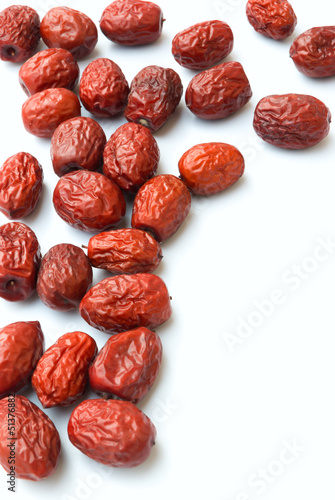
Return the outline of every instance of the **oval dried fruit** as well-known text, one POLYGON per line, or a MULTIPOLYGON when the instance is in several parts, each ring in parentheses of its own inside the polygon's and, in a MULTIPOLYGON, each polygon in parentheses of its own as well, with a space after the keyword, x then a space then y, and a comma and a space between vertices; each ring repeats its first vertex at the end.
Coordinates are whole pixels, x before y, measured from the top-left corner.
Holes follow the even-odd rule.
POLYGON ((322 78, 335 75, 335 26, 323 26, 321 27, 315 27, 304 32, 297 37, 293 42, 290 48, 290 56, 298 70, 305 75, 314 78, 322 78))
POLYGON ((134 228, 149 231, 155 238, 159 242, 163 242, 172 236, 179 228, 186 218, 189 212, 191 204, 191 196, 184 182, 175 176, 168 174, 164 174, 152 178, 143 185, 138 192, 134 201, 131 225, 134 228))
POLYGON ((27 385, 30 381, 31 376, 43 352, 44 344, 44 338, 39 321, 20 321, 8 325, 4 327, 0 328, 0 398, 16 392, 27 385))
POLYGON ((40 39, 40 20, 36 11, 28 6, 18 5, 13 5, 0 12, 0 60, 18 63, 24 61, 33 55, 40 39))
POLYGON ((224 63, 202 72, 193 77, 188 86, 185 96, 186 104, 190 111, 198 117, 204 119, 217 119, 224 118, 242 108, 252 97, 252 93, 249 81, 240 62, 233 61, 224 63))
POLYGON ((166 286, 162 279, 152 274, 140 273, 132 275, 121 275, 104 279, 89 290, 82 300, 79 308, 81 316, 90 325, 107 333, 118 333, 140 327, 153 329, 165 322, 169 319, 172 313, 169 294, 166 286))
POLYGON ((47 415, 33 403, 23 396, 17 395, 10 395, 0 401, 0 463, 8 474, 12 474, 8 458, 10 454, 9 442, 14 443, 15 468, 15 477, 18 479, 26 479, 34 481, 38 481, 51 475, 55 470, 58 463, 61 447, 60 438, 57 430, 53 423, 47 415), (14 428, 9 436, 9 414, 14 428))
POLYGON ((79 331, 64 334, 50 347, 45 352, 38 362, 32 377, 32 385, 38 397, 44 408, 59 406, 69 406, 79 399, 84 392, 86 388, 88 380, 88 370, 91 363, 97 353, 97 346, 95 340, 87 334, 79 331))
POLYGON ((227 23, 217 20, 212 20, 195 24, 175 35, 172 42, 172 53, 176 61, 182 66, 190 69, 203 70, 208 68, 230 54, 233 48, 234 40, 233 34, 230 27, 227 23))
POLYGON ((255 30, 257 32, 267 37, 277 40, 285 39, 292 34, 297 23, 297 19, 292 6, 287 0, 248 0, 246 8, 246 12, 248 20, 255 30))
POLYGON ((104 397, 115 396, 119 398, 137 403, 147 394, 153 385, 157 377, 161 363, 162 355, 162 345, 157 333, 142 327, 115 335, 111 336, 98 354, 89 370, 89 379, 91 387, 93 390, 104 397))
POLYGON ((126 209, 126 205, 124 197, 119 187, 113 182, 102 174, 85 170, 78 170, 67 174, 60 178, 54 190, 53 199, 54 208, 59 216, 71 226, 84 231, 93 232, 97 232, 106 230, 116 226, 125 214, 126 209))
POLYGON ((98 117, 111 117, 123 111, 126 105, 129 91, 129 87, 126 79, 121 69, 116 63, 109 59, 105 58, 100 58, 91 62, 84 70, 80 82, 79 93, 80 99, 86 109, 92 114, 98 117))
POLYGON ((33 95, 26 100, 22 107, 22 118, 25 129, 30 133, 39 137, 46 138, 50 138, 58 126, 64 121, 74 117, 80 116, 81 112, 81 108, 80 103, 76 95, 71 90, 60 88, 56 88, 43 91, 33 95))
POLYGON ((106 142, 106 136, 101 126, 94 120, 88 117, 77 117, 68 120, 59 125, 52 137, 51 146, 51 156, 54 172, 60 177, 72 171, 81 169, 95 171, 99 169, 102 164, 103 158, 103 152, 106 142))
POLYGON ((212 142, 195 145, 183 154, 178 165, 181 178, 193 193, 199 195, 209 195, 218 193, 226 189, 238 181, 244 171, 244 158, 238 149, 231 145, 217 142, 212 142))
POLYGON ((66 88, 70 90, 74 90, 79 78, 79 67, 75 59, 71 53, 64 49, 60 48, 54 48, 41 51, 26 61, 21 67, 19 71, 19 82, 25 93, 29 96, 50 88, 66 88))
POLYGON ((98 462, 111 467, 133 467, 139 465, 149 457, 152 447, 155 443, 156 435, 155 427, 148 417, 132 403, 127 401, 106 400, 100 399, 93 399, 82 402, 72 413, 68 425, 68 433, 71 443, 87 456, 98 462))
POLYGON ((53 246, 44 256, 42 260, 38 275, 37 284, 37 293, 44 304, 53 309, 65 311, 75 309, 79 306, 80 302, 92 283, 92 269, 88 259, 82 249, 74 245, 65 243, 53 246))
POLYGON ((284 94, 282 95, 270 95, 260 100, 255 109, 253 126, 256 132, 264 141, 275 146, 287 149, 302 149, 313 146, 318 143, 328 135, 330 126, 331 114, 326 105, 321 101, 313 96, 301 94, 284 94))
POLYGON ((39 244, 36 235, 29 227, 22 223, 16 222, 11 222, 0 227, 0 296, 6 300, 11 301, 15 301, 26 300, 35 292, 36 288, 37 275, 41 260, 41 253, 39 244))
POLYGON ((180 101, 183 90, 182 82, 179 76, 174 70, 154 65, 143 68, 132 81, 126 109, 125 110, 125 116, 128 121, 135 122, 147 127, 153 132, 159 130, 166 122, 171 115, 175 112, 176 108, 180 101))
POLYGON ((96 26, 88 16, 81 12, 64 6, 60 6, 52 8, 48 11, 42 20, 40 29, 42 38, 45 44, 50 48, 55 48, 59 47, 67 50, 72 53, 76 59, 82 58, 90 54, 96 46, 98 39, 98 32, 96 26))
POLYGON ((162 258, 162 251, 160 246, 155 239, 146 232, 136 229, 121 229, 112 231, 100 233, 90 238, 88 245, 88 257, 92 266, 106 270, 114 274, 131 274, 149 272, 154 271, 158 266, 162 258))
POLYGON ((34 156, 28 153, 21 152, 9 157, 0 168, 0 211, 10 219, 18 219, 26 217, 36 208, 42 193, 43 175, 42 167, 34 156))
POLYGON ((109 40, 122 45, 131 46, 147 44, 151 43, 157 40, 161 35, 163 23, 163 14, 161 8, 157 5, 151 2, 140 0, 116 0, 104 9, 100 23, 100 28, 103 33, 109 40))
POLYGON ((157 142, 149 130, 145 127, 136 123, 126 123, 118 128, 111 136, 105 147, 103 155, 103 174, 118 184, 123 191, 134 193, 150 178, 154 175, 158 167, 160 157, 160 153, 157 142))

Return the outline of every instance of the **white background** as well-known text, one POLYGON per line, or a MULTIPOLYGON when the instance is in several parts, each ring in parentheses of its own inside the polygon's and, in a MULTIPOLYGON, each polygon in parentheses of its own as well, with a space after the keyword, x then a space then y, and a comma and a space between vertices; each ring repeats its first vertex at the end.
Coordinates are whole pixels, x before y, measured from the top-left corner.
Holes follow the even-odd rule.
MULTIPOLYGON (((155 135, 161 151, 160 173, 178 174, 177 161, 188 148, 200 142, 219 141, 230 143, 240 148, 246 159, 245 175, 236 185, 224 193, 209 198, 194 198, 189 218, 175 236, 163 244, 164 260, 157 272, 166 282, 173 299, 173 318, 157 330, 163 342, 164 358, 159 378, 151 392, 139 406, 157 425, 157 442, 148 461, 137 468, 118 470, 99 465, 81 453, 68 442, 66 427, 72 407, 46 410, 60 432, 62 443, 62 455, 56 474, 38 483, 18 480, 15 499, 87 499, 91 498, 156 499, 267 500, 333 498, 335 493, 334 475, 335 421, 334 305, 335 295, 335 195, 335 131, 316 147, 301 151, 282 150, 263 143, 252 130, 253 111, 259 99, 269 94, 293 92, 311 94, 324 101, 335 114, 335 77, 321 80, 309 79, 298 72, 287 54, 295 36, 308 28, 335 23, 335 6, 331 0, 294 0, 298 22, 294 35, 279 43, 257 34, 245 17, 245 0, 157 0, 166 18, 162 38, 154 44, 136 48, 122 47, 111 43, 99 32, 99 43, 90 57, 80 62, 81 71, 93 58, 109 57, 121 66, 129 82, 143 66, 157 64, 175 69, 181 76, 185 89, 195 72, 180 67, 171 56, 171 40, 177 32, 197 22, 217 18, 229 23, 235 35, 235 47, 227 60, 237 60, 243 64, 253 90, 253 98, 241 111, 224 120, 204 121, 193 116, 185 106, 184 97, 174 117, 155 135)), ((87 244, 90 234, 68 227, 55 213, 52 204, 52 191, 58 179, 52 169, 49 153, 50 141, 31 136, 23 128, 20 115, 25 96, 18 83, 19 65, 0 62, 0 163, 18 151, 27 151, 36 156, 44 168, 45 182, 42 200, 35 212, 24 220, 37 233, 43 253, 56 243, 87 244)), ((86 325, 77 312, 63 313, 47 309, 36 296, 26 302, 14 303, 0 302, 1 326, 20 320, 40 320, 48 348, 62 333, 81 329, 92 335, 101 348, 108 336, 86 325)), ((97 23, 108 1, 68 0, 67 5, 85 12, 97 23)), ((43 16, 49 8, 63 4, 58 0, 31 0, 26 2, 43 16)), ((119 117, 100 121, 108 137, 126 120, 119 117)), ((14 498, 7 490, 5 472, 0 471, 0 498, 14 498)), ((24 394, 40 406, 33 390, 24 390, 24 394)), ((94 270, 95 283, 107 275, 94 270)), ((131 208, 129 204, 124 226, 129 226, 131 208)), ((9 2, 1 0, 1 8, 8 7, 9 2)), ((0 213, 0 225, 8 220, 0 213)), ((84 397, 96 397, 91 391, 84 397)))

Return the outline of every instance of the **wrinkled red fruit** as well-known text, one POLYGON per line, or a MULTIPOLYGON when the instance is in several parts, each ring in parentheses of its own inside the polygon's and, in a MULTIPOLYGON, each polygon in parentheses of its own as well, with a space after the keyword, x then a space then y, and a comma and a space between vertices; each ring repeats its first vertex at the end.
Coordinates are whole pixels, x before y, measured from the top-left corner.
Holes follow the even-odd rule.
POLYGON ((151 2, 140 0, 116 0, 109 5, 104 11, 100 23, 100 28, 104 35, 113 42, 123 45, 132 46, 152 43, 158 39, 161 35, 163 23, 163 15, 159 6, 151 2))
POLYGON ((33 55, 40 39, 40 20, 36 11, 28 6, 18 5, 13 5, 0 12, 0 60, 18 63, 24 61, 33 55))
POLYGON ((32 385, 38 397, 44 408, 56 406, 69 406, 79 399, 84 392, 86 388, 88 380, 88 370, 91 363, 97 353, 97 346, 95 340, 87 334, 79 331, 63 334, 52 346, 48 348, 39 361, 32 377, 32 385))
POLYGON ((250 84, 241 64, 233 61, 224 63, 202 72, 193 77, 188 86, 185 96, 186 104, 190 111, 200 118, 210 120, 224 118, 240 109, 251 99, 252 95, 250 84))
POLYGON ((111 136, 105 147, 103 157, 103 174, 118 184, 119 187, 125 191, 133 193, 137 191, 147 180, 153 176, 157 169, 160 157, 160 153, 157 142, 149 130, 145 127, 136 123, 126 123, 118 128, 111 136))
POLYGON ((35 292, 36 288, 37 275, 41 260, 41 254, 39 244, 35 234, 29 227, 22 223, 16 222, 11 222, 0 227, 0 297, 10 301, 18 301, 27 299, 35 292))
POLYGON ((107 333, 116 333, 142 327, 153 329, 168 320, 172 313, 169 294, 166 286, 162 279, 152 274, 141 273, 132 275, 121 275, 104 279, 89 290, 82 300, 80 306, 80 314, 88 324, 107 333))
POLYGON ((249 22, 257 32, 265 36, 276 40, 280 40, 286 38, 292 34, 297 23, 297 19, 292 6, 287 0, 248 0, 246 8, 246 13, 249 22))
POLYGON ((218 193, 226 189, 238 181, 244 171, 244 158, 237 148, 228 144, 216 142, 195 145, 183 154, 178 164, 181 178, 193 193, 199 195, 209 195, 218 193))
POLYGON ((71 226, 84 231, 93 232, 103 231, 114 227, 120 222, 126 211, 126 205, 124 197, 119 187, 113 182, 100 173, 83 170, 78 170, 67 174, 60 178, 55 188, 53 196, 53 202, 55 210, 60 217, 71 226))
POLYGON ((314 78, 321 78, 335 75, 335 26, 324 26, 310 29, 301 34, 295 39, 290 48, 290 56, 298 70, 305 75, 314 78))
POLYGON ((300 94, 284 94, 282 95, 270 95, 260 100, 255 109, 253 125, 256 133, 266 142, 275 146, 287 149, 302 149, 313 146, 318 143, 328 135, 330 126, 331 116, 329 109, 323 102, 312 96, 300 94))
POLYGON ((115 63, 109 59, 105 58, 99 58, 90 63, 83 72, 80 82, 79 95, 82 103, 89 112, 98 117, 111 117, 123 111, 126 105, 129 91, 129 87, 125 77, 120 67, 115 63))
POLYGON ((25 322, 23 321, 10 324, 4 327, 0 328, 0 398, 18 391, 29 383, 32 374, 43 352, 44 344, 44 338, 39 321, 25 322))
POLYGON ((19 82, 25 93, 29 96, 50 88, 66 88, 70 90, 74 90, 79 78, 79 67, 75 59, 71 53, 61 48, 42 50, 32 57, 22 65, 19 71, 19 82))
POLYGON ((184 182, 175 176, 168 174, 164 174, 152 178, 143 185, 138 192, 134 201, 131 224, 133 228, 149 231, 155 238, 159 242, 163 242, 172 236, 179 228, 187 216, 189 212, 191 204, 191 196, 184 182))
POLYGON ((99 169, 102 163, 104 149, 106 141, 106 137, 102 128, 96 121, 91 118, 85 117, 77 117, 68 120, 59 125, 52 137, 51 146, 51 159, 55 173, 60 177, 72 171, 81 169, 95 171, 99 169))
POLYGON ((88 257, 92 266, 99 268, 105 269, 114 274, 133 274, 141 272, 152 272, 157 268, 162 258, 162 251, 160 246, 155 239, 146 232, 136 229, 120 229, 112 231, 100 233, 90 238, 88 245, 88 257))
POLYGON ((232 31, 230 27, 227 23, 217 20, 213 20, 195 24, 180 32, 173 38, 172 45, 172 53, 176 61, 183 67, 198 70, 203 70, 208 68, 230 54, 233 48, 234 39, 232 31))
POLYGON ((44 42, 49 48, 55 48, 59 47, 67 50, 72 53, 77 60, 90 54, 96 46, 98 39, 98 34, 96 26, 90 18, 83 13, 68 7, 61 6, 50 9, 41 21, 41 35, 44 42))
POLYGON ((92 269, 88 259, 82 249, 74 245, 65 243, 53 246, 42 259, 41 266, 38 274, 37 287, 37 293, 44 304, 53 309, 65 311, 76 309, 79 305, 81 300, 91 285, 92 281, 92 269))
POLYGON ((181 80, 179 76, 174 70, 154 65, 143 68, 132 81, 126 109, 125 110, 125 116, 128 121, 139 123, 149 128, 152 132, 156 131, 162 127, 174 112, 181 99, 183 88, 181 80))
POLYGON ((127 401, 106 400, 100 399, 85 400, 72 412, 68 426, 68 433, 71 443, 87 456, 98 462, 111 467, 133 467, 139 465, 149 457, 152 447, 155 443, 156 435, 155 427, 148 417, 132 403, 127 401))
POLYGON ((80 103, 76 95, 71 90, 60 88, 53 88, 35 94, 26 100, 22 107, 22 118, 25 129, 30 133, 39 137, 50 138, 58 126, 64 121, 74 117, 80 116, 81 112, 81 108, 80 103))
POLYGON ((5 471, 11 476, 13 471, 8 459, 10 451, 8 444, 14 441, 15 453, 15 475, 16 479, 26 479, 34 481, 38 481, 49 476, 55 471, 59 458, 61 445, 58 431, 48 416, 34 404, 23 396, 17 395, 6 397, 0 401, 0 462, 5 471))
POLYGON ((0 167, 0 211, 10 219, 18 219, 23 218, 30 214, 35 208, 40 198, 42 190, 43 176, 42 168, 37 159, 28 153, 21 152, 14 155, 6 160, 4 164, 0 167))
POLYGON ((136 403, 140 401, 148 392, 154 383, 159 371, 162 355, 162 344, 157 334, 143 327, 126 332, 111 336, 99 353, 95 359, 89 370, 89 379, 91 387, 97 393, 106 397, 112 395, 136 403))

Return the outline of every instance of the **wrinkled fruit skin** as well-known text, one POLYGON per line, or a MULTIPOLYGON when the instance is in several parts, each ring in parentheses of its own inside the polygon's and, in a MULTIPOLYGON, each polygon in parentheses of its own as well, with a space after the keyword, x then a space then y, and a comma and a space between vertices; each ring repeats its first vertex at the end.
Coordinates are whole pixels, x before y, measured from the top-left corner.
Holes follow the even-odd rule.
POLYGON ((188 215, 191 204, 191 196, 184 182, 175 176, 168 174, 164 174, 152 178, 141 187, 136 196, 134 202, 131 224, 133 228, 145 230, 150 232, 158 242, 163 242, 172 236, 179 228, 188 215))
POLYGON ((251 99, 252 95, 250 84, 241 64, 233 61, 224 63, 202 72, 193 77, 188 86, 185 97, 187 107, 199 118, 210 120, 224 118, 240 109, 251 99))
POLYGON ((231 145, 217 142, 199 144, 194 146, 184 153, 180 160, 178 165, 181 178, 193 193, 199 195, 210 195, 218 193, 226 189, 238 181, 244 171, 244 158, 238 149, 231 145))
POLYGON ((42 38, 45 44, 50 48, 55 48, 59 47, 67 50, 72 53, 77 60, 90 54, 96 46, 98 39, 98 33, 95 25, 89 17, 83 13, 68 7, 61 7, 51 8, 42 20, 40 29, 42 38))
POLYGON ((43 258, 38 275, 37 286, 37 293, 44 304, 53 309, 66 311, 78 308, 81 300, 91 285, 92 283, 92 269, 87 257, 81 248, 71 244, 59 244, 52 247, 43 258))
POLYGON ((43 173, 42 168, 37 159, 28 153, 21 152, 14 155, 7 159, 4 164, 0 167, 0 211, 10 219, 18 219, 23 218, 30 214, 35 208, 41 196, 43 180, 43 173))
POLYGON ((52 137, 51 146, 51 156, 54 172, 60 177, 72 171, 81 169, 95 171, 99 169, 102 164, 103 158, 103 152, 106 142, 106 137, 102 128, 96 121, 91 118, 85 117, 77 117, 68 120, 59 125, 52 137))
POLYGON ((183 67, 196 70, 203 70, 208 68, 230 54, 233 48, 234 40, 232 31, 230 27, 227 23, 217 20, 198 23, 178 33, 174 38, 172 42, 172 53, 176 61, 183 67))
POLYGON ((266 142, 275 146, 287 149, 302 149, 313 146, 318 143, 328 135, 330 126, 331 114, 328 108, 323 102, 312 96, 300 94, 284 94, 282 95, 270 95, 260 100, 255 109, 253 126, 257 134, 266 142))
POLYGON ((150 178, 154 175, 158 167, 160 157, 160 153, 157 142, 148 129, 142 125, 135 123, 126 123, 118 128, 111 136, 105 147, 103 157, 103 174, 118 184, 119 187, 126 192, 136 193, 141 186, 150 178))
POLYGON ((157 40, 161 35, 163 23, 163 15, 159 6, 151 2, 140 0, 116 0, 109 5, 104 11, 100 23, 101 32, 110 40, 121 45, 131 46, 147 44, 151 43, 157 40))
POLYGON ((72 412, 68 426, 68 433, 71 443, 87 456, 98 462, 111 467, 133 467, 139 465, 149 457, 152 447, 155 443, 156 435, 155 427, 148 417, 132 403, 127 401, 97 399, 85 400, 72 412))
POLYGON ((267 37, 277 40, 285 39, 292 34, 297 23, 297 19, 292 6, 287 0, 248 0, 246 8, 246 12, 248 20, 255 30, 257 32, 267 37))
POLYGON ((32 385, 38 397, 44 408, 56 406, 68 406, 77 401, 84 392, 86 388, 88 380, 88 369, 90 365, 97 353, 97 346, 95 340, 85 333, 78 331, 62 335, 43 355, 40 359, 34 372, 32 378, 32 385))
POLYGON ((0 60, 18 63, 26 60, 33 55, 40 39, 40 20, 36 11, 28 6, 17 5, 13 5, 0 12, 0 60))
POLYGON ((19 301, 27 299, 35 292, 36 288, 37 275, 41 260, 41 253, 39 244, 35 234, 29 227, 22 223, 16 222, 10 222, 0 227, 0 296, 6 300, 11 301, 19 301))
POLYGON ((44 338, 39 321, 32 322, 18 322, 10 324, 0 329, 0 398, 4 397, 11 393, 17 392, 28 384, 38 361, 43 352, 44 344, 44 338))
POLYGON ((158 266, 163 256, 162 251, 160 246, 154 238, 146 232, 136 229, 120 229, 112 231, 100 233, 90 238, 88 245, 88 257, 92 266, 99 268, 105 269, 114 274, 131 274, 149 272, 154 271, 158 266))
POLYGON ((125 213, 126 209, 126 205, 124 197, 119 187, 113 182, 100 173, 83 170, 78 170, 67 174, 60 178, 55 188, 53 196, 53 202, 55 210, 60 217, 71 226, 89 232, 98 232, 115 227, 121 220, 125 213))
POLYGON ((66 88, 70 90, 74 90, 79 78, 79 67, 75 59, 71 53, 61 48, 54 48, 41 51, 26 61, 21 67, 19 71, 19 82, 25 93, 29 96, 50 88, 66 88))
POLYGON ((126 79, 120 67, 110 59, 104 58, 100 58, 91 62, 84 70, 80 81, 79 94, 82 103, 87 110, 92 114, 98 117, 111 117, 123 111, 126 105, 129 91, 129 87, 126 79))
POLYGON ((140 327, 153 329, 168 320, 172 313, 169 294, 166 286, 162 279, 152 274, 141 273, 132 275, 121 275, 104 279, 89 290, 82 300, 80 307, 80 314, 88 324, 107 333, 118 333, 140 327))
POLYGON ((290 48, 290 56, 298 70, 306 76, 316 78, 322 78, 335 75, 335 26, 324 26, 310 29, 301 34, 295 39, 290 48))
POLYGON ((58 126, 64 121, 77 116, 81 115, 81 108, 80 103, 76 95, 71 90, 60 88, 56 88, 43 91, 33 95, 26 100, 22 107, 22 118, 25 129, 32 134, 42 138, 50 138, 58 126))
POLYGON ((148 393, 155 381, 158 374, 161 363, 162 355, 162 344, 157 334, 143 327, 126 332, 111 336, 99 353, 95 359, 89 370, 89 379, 92 390, 105 397, 111 395, 116 396, 119 398, 137 403, 148 393))
POLYGON ((139 123, 147 127, 153 132, 160 129, 174 112, 181 99, 183 88, 181 80, 179 76, 174 70, 154 65, 143 68, 132 80, 127 106, 125 110, 125 116, 128 121, 139 123))
POLYGON ((9 450, 8 446, 9 440, 15 440, 15 475, 16 479, 26 479, 34 481, 38 481, 49 476, 55 471, 59 458, 61 445, 58 431, 48 416, 34 404, 23 396, 15 395, 0 400, 0 463, 7 473, 12 472, 8 463, 9 450), (9 422, 16 427, 12 435, 9 435, 9 422), (10 417, 7 416, 11 413, 10 417), (10 418, 14 419, 9 421, 10 418))

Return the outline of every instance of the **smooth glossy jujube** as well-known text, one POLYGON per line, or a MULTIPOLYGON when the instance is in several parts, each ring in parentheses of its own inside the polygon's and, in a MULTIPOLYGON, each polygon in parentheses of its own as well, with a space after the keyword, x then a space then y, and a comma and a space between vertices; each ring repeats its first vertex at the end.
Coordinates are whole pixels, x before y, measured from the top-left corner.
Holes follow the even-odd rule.
POLYGON ((148 44, 157 40, 161 35, 163 23, 163 16, 162 11, 158 5, 151 2, 140 0, 116 0, 104 9, 100 22, 100 26, 101 30, 106 37, 112 41, 119 44, 129 46, 148 44))
POLYGON ((162 344, 157 334, 146 328, 142 327, 130 331, 121 333, 111 336, 98 354, 89 370, 89 379, 91 387, 93 390, 104 397, 116 396, 122 399, 138 403, 149 391, 157 378, 162 358, 162 344))

